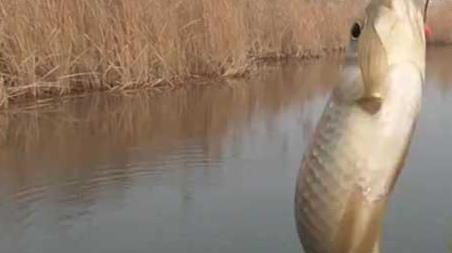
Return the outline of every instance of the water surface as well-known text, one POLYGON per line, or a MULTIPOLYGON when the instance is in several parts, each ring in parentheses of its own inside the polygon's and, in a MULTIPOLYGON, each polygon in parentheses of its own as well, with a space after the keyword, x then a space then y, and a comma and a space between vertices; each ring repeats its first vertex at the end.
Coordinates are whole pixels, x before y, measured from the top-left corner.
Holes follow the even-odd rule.
MULTIPOLYGON (((293 216, 294 183, 301 157, 330 90, 352 66, 333 60, 328 61, 267 67, 247 80, 231 81, 225 85, 197 86, 160 96, 142 94, 127 96, 91 96, 37 109, 16 110, 0 115, 0 252, 22 253, 193 252, 301 252, 293 216)), ((452 243, 452 169, 452 115, 452 73, 450 67, 452 48, 434 48, 429 51, 427 81, 422 112, 410 155, 393 197, 386 217, 382 252, 414 253, 448 252, 448 245, 452 243)))

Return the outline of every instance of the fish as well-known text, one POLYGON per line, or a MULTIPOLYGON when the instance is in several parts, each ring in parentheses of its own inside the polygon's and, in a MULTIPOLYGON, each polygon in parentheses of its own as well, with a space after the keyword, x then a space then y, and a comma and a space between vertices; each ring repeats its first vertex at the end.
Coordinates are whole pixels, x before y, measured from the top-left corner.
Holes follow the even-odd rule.
POLYGON ((297 178, 295 193, 295 217, 299 238, 306 253, 380 253, 380 239, 385 211, 391 195, 404 165, 407 156, 421 107, 422 89, 425 78, 425 65, 426 45, 423 16, 423 2, 415 0, 371 0, 365 11, 358 42, 358 70, 352 80, 340 83, 333 90, 326 104, 311 140, 304 154, 297 178))

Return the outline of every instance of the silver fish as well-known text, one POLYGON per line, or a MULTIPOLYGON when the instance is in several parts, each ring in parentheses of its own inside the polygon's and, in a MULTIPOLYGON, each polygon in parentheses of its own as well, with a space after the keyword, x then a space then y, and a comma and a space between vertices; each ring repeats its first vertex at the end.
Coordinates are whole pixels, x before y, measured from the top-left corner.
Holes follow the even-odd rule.
POLYGON ((379 253, 379 239, 382 227, 382 221, 388 198, 397 180, 407 154, 421 104, 422 89, 425 73, 425 54, 426 48, 423 18, 423 4, 413 0, 372 0, 366 9, 366 15, 358 42, 358 55, 359 71, 354 81, 342 83, 334 89, 316 129, 312 140, 305 154, 297 181, 295 201, 295 214, 299 236, 306 253, 379 253))

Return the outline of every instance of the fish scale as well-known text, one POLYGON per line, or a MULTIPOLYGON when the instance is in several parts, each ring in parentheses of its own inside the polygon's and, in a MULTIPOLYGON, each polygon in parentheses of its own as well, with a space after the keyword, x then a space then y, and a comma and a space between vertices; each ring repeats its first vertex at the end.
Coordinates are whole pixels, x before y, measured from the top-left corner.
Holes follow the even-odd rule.
POLYGON ((413 0, 371 0, 367 8, 358 47, 358 56, 359 70, 353 78, 335 87, 318 124, 311 143, 305 154, 297 181, 295 201, 295 215, 300 239, 307 253, 379 253, 379 242, 382 220, 388 197, 397 179, 406 157, 420 106, 423 82, 425 75, 425 39, 422 29, 423 20, 421 6, 413 0))
POLYGON ((300 219, 299 228, 300 234, 304 231, 309 231, 313 238, 308 238, 302 243, 311 245, 309 251, 323 253, 328 242, 332 242, 335 236, 332 228, 337 227, 340 222, 342 214, 336 210, 343 209, 344 201, 344 196, 348 194, 349 190, 346 183, 340 179, 350 177, 350 164, 343 164, 345 159, 342 159, 341 166, 337 166, 334 157, 329 151, 333 147, 340 144, 341 140, 337 138, 341 133, 338 126, 346 124, 344 114, 340 108, 330 102, 328 109, 320 121, 318 130, 315 134, 311 145, 309 154, 303 161, 304 167, 304 171, 301 177, 304 178, 297 191, 305 193, 305 197, 297 198, 296 206, 302 207, 297 210, 300 219), (312 243, 313 239, 319 243, 312 243))

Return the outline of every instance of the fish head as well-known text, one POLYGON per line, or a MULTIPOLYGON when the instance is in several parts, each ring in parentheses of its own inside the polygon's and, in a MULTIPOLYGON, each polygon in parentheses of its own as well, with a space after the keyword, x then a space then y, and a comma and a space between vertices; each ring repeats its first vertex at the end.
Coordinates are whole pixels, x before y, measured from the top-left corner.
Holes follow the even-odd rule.
POLYGON ((417 66, 423 76, 425 71, 425 55, 426 47, 424 27, 424 5, 419 0, 371 0, 366 9, 358 41, 358 60, 365 89, 364 97, 375 97, 384 98, 388 87, 386 87, 385 78, 390 67, 397 64, 409 62, 417 66))

